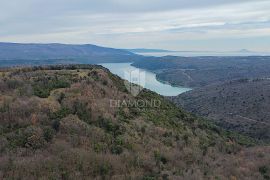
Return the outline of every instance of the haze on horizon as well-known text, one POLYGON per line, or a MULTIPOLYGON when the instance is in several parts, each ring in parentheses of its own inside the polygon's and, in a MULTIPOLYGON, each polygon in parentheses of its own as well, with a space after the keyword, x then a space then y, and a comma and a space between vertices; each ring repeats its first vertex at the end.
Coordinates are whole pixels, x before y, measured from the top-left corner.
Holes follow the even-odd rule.
POLYGON ((118 48, 156 48, 174 50, 194 50, 233 51, 243 49, 262 52, 269 52, 270 38, 270 0, 167 0, 94 0, 34 0, 2 0, 0 8, 0 42, 16 42, 49 43, 56 42, 61 43, 84 44, 94 44, 118 48))

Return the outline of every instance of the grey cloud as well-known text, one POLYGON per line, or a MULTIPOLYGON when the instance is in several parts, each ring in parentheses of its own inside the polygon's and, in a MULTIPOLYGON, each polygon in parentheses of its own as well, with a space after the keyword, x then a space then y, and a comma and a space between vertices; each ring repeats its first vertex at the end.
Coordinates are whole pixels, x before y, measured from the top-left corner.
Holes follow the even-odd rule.
POLYGON ((124 45, 136 43, 143 42, 142 44, 158 44, 167 43, 176 39, 186 38, 186 35, 199 39, 203 33, 207 38, 221 36, 226 33, 233 36, 232 30, 240 31, 234 36, 244 33, 245 35, 251 32, 253 37, 256 28, 265 33, 269 25, 270 16, 269 11, 270 5, 269 0, 23 0, 1 0, 0 9, 0 41, 35 41, 81 43, 94 43, 115 46, 124 45))
MULTIPOLYGON (((253 0, 45 0, 23 0, 2 0, 0 8, 0 12, 3 16, 7 13, 12 14, 19 14, 24 13, 25 15, 30 14, 34 17, 34 16, 47 15, 56 15, 69 13, 88 12, 88 13, 93 12, 105 13, 112 12, 116 13, 123 12, 127 13, 130 12, 138 12, 161 11, 191 8, 198 8, 234 3, 240 3, 247 2, 253 0)), ((259 1, 264 1, 262 0, 256 0, 259 1)))

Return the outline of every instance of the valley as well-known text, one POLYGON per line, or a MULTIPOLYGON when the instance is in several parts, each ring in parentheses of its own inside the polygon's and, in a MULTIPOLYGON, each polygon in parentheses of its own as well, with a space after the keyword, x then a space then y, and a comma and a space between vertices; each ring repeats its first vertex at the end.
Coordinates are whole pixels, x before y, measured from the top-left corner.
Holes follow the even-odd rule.
MULTIPOLYGON (((85 51, 85 57, 72 56, 64 44, 63 55, 59 52, 35 59, 35 53, 40 53, 51 45, 40 45, 40 49, 32 50, 24 55, 25 50, 17 52, 17 56, 28 57, 28 60, 13 57, 0 60, 0 128, 1 132, 0 145, 1 155, 0 176, 3 180, 11 176, 15 178, 24 177, 28 179, 40 177, 44 179, 57 178, 70 179, 88 177, 95 179, 204 179, 247 179, 267 179, 270 174, 269 123, 269 57, 153 57, 141 56, 123 51, 89 45, 71 47, 80 54, 85 51), (232 163, 239 168, 232 167, 232 163)), ((53 45, 51 52, 58 51, 59 45, 53 45)))
POLYGON ((0 180, 270 180, 270 12, 270 0, 149 0, 23 0, 2 0, 0 5, 0 180))

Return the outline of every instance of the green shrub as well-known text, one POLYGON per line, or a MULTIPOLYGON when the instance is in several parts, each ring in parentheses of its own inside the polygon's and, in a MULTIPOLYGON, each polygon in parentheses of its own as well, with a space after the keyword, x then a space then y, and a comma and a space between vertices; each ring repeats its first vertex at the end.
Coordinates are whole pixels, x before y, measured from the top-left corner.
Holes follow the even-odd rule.
POLYGON ((269 180, 270 180, 270 177, 268 171, 269 173, 269 171, 268 167, 264 166, 260 167, 259 166, 259 171, 264 178, 264 179, 269 180))
POLYGON ((93 148, 96 153, 100 153, 104 151, 105 151, 106 145, 102 143, 97 143, 95 144, 94 144, 93 148))
POLYGON ((50 142, 53 138, 55 133, 53 129, 49 127, 45 127, 43 130, 43 134, 44 138, 47 142, 50 142))
POLYGON ((66 88, 70 87, 70 83, 66 81, 62 80, 55 80, 51 82, 52 83, 48 85, 51 86, 52 89, 66 88))
POLYGON ((117 154, 118 155, 122 153, 123 152, 123 148, 119 145, 113 145, 111 148, 111 153, 113 154, 117 154))
POLYGON ((49 80, 45 79, 47 80, 41 80, 37 82, 33 85, 34 95, 35 95, 41 98, 45 98, 49 97, 51 91, 55 89, 63 88, 67 88, 70 87, 70 83, 66 81, 57 79, 53 80, 49 80))
POLYGON ((62 107, 61 109, 55 112, 50 114, 50 119, 61 119, 65 117, 70 114, 72 114, 71 110, 65 107, 62 107))
POLYGON ((98 72, 94 70, 95 71, 90 71, 92 72, 88 73, 88 76, 92 77, 95 81, 98 81, 99 79, 98 72))
POLYGON ((155 158, 158 164, 160 161, 161 163, 166 164, 168 162, 165 156, 163 156, 163 155, 156 151, 154 154, 155 158))
POLYGON ((27 147, 33 148, 34 149, 38 149, 43 147, 45 143, 45 139, 44 138, 42 129, 41 129, 37 127, 31 126, 27 128, 26 128, 23 135, 24 135, 26 142, 24 146, 27 147))
POLYGON ((103 129, 107 132, 111 134, 115 137, 116 137, 125 133, 125 128, 117 124, 115 124, 110 120, 100 117, 99 118, 97 126, 103 129))
POLYGON ((20 129, 13 133, 8 136, 7 138, 11 147, 16 148, 19 146, 28 148, 37 149, 42 148, 45 144, 45 140, 43 131, 41 128, 33 126, 30 126, 24 129, 20 129))
POLYGON ((66 97, 64 93, 62 92, 61 92, 57 100, 60 104, 61 104, 64 98, 66 97))
POLYGON ((112 167, 110 167, 112 166, 106 163, 105 163, 103 164, 102 164, 98 166, 98 170, 97 174, 103 176, 103 177, 109 174, 112 167))
POLYGON ((158 178, 156 176, 152 175, 146 175, 141 179, 144 180, 156 180, 158 178))
POLYGON ((73 106, 73 114, 76 114, 80 119, 89 124, 91 124, 92 123, 91 118, 91 109, 88 109, 87 107, 87 103, 80 102, 79 99, 77 102, 76 100, 73 106))
POLYGON ((35 86, 33 87, 34 95, 37 96, 41 98, 45 98, 49 97, 50 93, 50 89, 42 87, 43 86, 35 86))
POLYGON ((27 137, 25 137, 25 135, 23 133, 23 129, 18 129, 18 130, 14 132, 7 135, 7 139, 9 143, 9 146, 12 148, 17 148, 18 146, 20 147, 24 147, 24 145, 25 145, 27 141, 27 137))
POLYGON ((123 92, 128 93, 128 91, 125 85, 123 80, 119 77, 112 74, 113 73, 108 72, 109 79, 110 78, 113 82, 113 83, 119 90, 123 92))
POLYGON ((268 172, 268 168, 265 166, 261 166, 263 167, 259 167, 259 172, 262 174, 266 174, 268 172))

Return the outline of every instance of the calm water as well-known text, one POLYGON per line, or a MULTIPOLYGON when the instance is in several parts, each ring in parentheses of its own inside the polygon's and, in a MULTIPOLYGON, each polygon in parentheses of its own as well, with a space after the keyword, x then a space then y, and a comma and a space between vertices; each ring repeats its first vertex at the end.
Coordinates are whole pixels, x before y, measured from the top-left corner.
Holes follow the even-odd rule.
POLYGON ((190 90, 192 89, 181 87, 176 87, 157 81, 156 76, 157 75, 153 73, 142 69, 131 66, 131 63, 103 63, 105 64, 100 64, 110 70, 113 73, 119 76, 124 79, 140 85, 145 88, 149 89, 161 95, 166 96, 175 96, 190 90))

